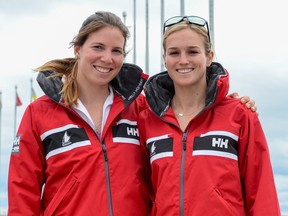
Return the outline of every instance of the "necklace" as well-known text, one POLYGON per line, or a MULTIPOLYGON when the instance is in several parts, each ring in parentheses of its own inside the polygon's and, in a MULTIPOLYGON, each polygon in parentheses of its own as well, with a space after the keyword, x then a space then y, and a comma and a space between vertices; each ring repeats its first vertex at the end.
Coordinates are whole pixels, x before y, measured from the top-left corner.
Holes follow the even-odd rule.
POLYGON ((180 112, 178 113, 174 112, 174 115, 175 113, 177 117, 181 117, 190 116, 194 114, 195 112, 194 110, 193 112, 185 114, 180 112))
POLYGON ((176 112, 175 108, 176 110, 176 105, 173 99, 172 100, 172 108, 174 112, 174 113, 177 117, 181 117, 190 116, 194 114, 195 112, 195 110, 189 113, 185 114, 181 112, 176 112))
POLYGON ((189 114, 178 113, 174 113, 179 117, 189 116, 193 114, 195 112, 193 112, 189 114))

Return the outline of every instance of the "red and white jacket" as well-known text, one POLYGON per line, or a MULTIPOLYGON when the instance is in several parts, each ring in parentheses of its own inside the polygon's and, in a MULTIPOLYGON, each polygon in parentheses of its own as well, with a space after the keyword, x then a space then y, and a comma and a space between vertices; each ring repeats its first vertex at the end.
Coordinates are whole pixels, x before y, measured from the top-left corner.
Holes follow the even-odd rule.
POLYGON ((176 118, 171 108, 170 103, 174 93, 173 83, 166 71, 150 78, 145 84, 146 98, 150 108, 141 112, 138 125, 140 133, 140 140, 148 147, 152 172, 151 178, 155 195, 155 199, 152 210, 152 215, 213 216, 280 216, 280 210, 274 182, 267 142, 257 115, 249 110, 236 99, 226 97, 229 87, 227 71, 218 63, 213 63, 207 74, 208 89, 205 108, 189 123, 185 131, 180 129, 176 118))
POLYGON ((114 93, 114 100, 105 126, 102 135, 102 140, 99 140, 94 131, 72 108, 64 105, 61 101, 61 97, 59 93, 62 83, 59 78, 46 78, 52 73, 47 71, 39 73, 37 80, 46 95, 40 98, 28 106, 21 121, 13 147, 10 161, 8 187, 8 215, 14 216, 19 215, 30 216, 43 215, 48 216, 53 215, 98 216, 124 216, 147 216, 151 201, 146 182, 145 169, 140 146, 137 124, 138 113, 146 106, 143 97, 140 93, 147 78, 138 67, 128 64, 124 64, 119 74, 111 83, 114 93))

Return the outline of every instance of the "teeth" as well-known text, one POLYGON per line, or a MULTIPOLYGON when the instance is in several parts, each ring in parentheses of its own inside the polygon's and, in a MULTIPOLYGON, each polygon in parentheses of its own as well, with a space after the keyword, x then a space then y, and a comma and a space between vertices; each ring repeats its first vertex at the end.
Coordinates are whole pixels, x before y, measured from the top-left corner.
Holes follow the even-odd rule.
POLYGON ((187 73, 192 71, 192 69, 190 68, 186 68, 188 69, 178 69, 178 72, 181 73, 187 73))
POLYGON ((95 67, 95 69, 102 73, 107 73, 111 70, 109 68, 97 67, 95 67))

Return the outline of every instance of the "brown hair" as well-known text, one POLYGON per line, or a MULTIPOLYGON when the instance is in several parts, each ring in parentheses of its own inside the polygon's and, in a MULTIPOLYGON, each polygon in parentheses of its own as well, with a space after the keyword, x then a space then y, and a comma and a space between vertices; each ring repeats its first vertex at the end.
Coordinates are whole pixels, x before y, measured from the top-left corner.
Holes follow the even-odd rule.
MULTIPOLYGON (((78 94, 77 81, 76 83, 77 68, 78 64, 76 58, 66 58, 62 59, 58 59, 50 61, 39 67, 34 70, 38 72, 45 71, 54 71, 53 77, 61 77, 65 76, 65 82, 61 91, 63 94, 64 103, 67 105, 75 104, 77 105, 78 94)), ((130 35, 128 28, 125 25, 118 16, 110 12, 99 11, 88 17, 83 23, 77 35, 75 36, 70 44, 72 46, 82 46, 88 38, 89 34, 99 30, 105 27, 110 26, 118 28, 121 32, 124 38, 124 57, 127 53, 125 50, 127 41, 130 35)))
POLYGON ((203 27, 191 24, 186 20, 184 19, 183 21, 177 24, 171 26, 167 28, 168 29, 164 32, 162 46, 163 46, 164 54, 166 53, 166 41, 168 37, 172 34, 181 30, 189 28, 189 29, 193 30, 202 36, 205 50, 206 57, 207 55, 208 57, 211 50, 211 44, 209 41, 208 33, 205 27, 203 27))

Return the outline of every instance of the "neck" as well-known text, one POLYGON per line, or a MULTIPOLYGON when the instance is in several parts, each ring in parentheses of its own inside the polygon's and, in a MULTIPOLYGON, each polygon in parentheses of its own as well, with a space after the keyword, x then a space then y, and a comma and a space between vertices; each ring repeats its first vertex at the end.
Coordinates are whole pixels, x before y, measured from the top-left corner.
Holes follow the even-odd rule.
POLYGON ((175 88, 175 94, 172 100, 172 101, 171 105, 174 112, 177 117, 190 116, 194 116, 198 113, 204 108, 206 95, 204 92, 193 92, 191 95, 191 90, 189 93, 185 94, 185 92, 177 92, 175 88))
POLYGON ((178 106, 173 97, 172 102, 172 108, 174 112, 174 113, 177 117, 194 116, 203 109, 204 105, 204 103, 194 104, 193 104, 190 106, 178 106))
POLYGON ((79 97, 83 104, 86 106, 98 104, 102 104, 100 105, 101 107, 104 103, 106 99, 109 95, 109 88, 103 87, 101 88, 96 89, 94 88, 93 90, 89 89, 79 89, 79 97))

